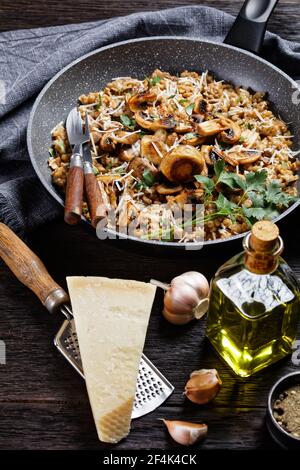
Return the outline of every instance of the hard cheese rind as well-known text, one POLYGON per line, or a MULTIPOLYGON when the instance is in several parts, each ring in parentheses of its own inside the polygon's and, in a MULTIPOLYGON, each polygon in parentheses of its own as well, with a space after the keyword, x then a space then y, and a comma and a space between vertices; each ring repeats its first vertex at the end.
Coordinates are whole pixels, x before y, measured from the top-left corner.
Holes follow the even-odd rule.
POLYGON ((139 363, 143 349, 149 318, 156 289, 153 285, 141 282, 128 280, 110 279, 102 277, 68 277, 67 281, 79 343, 80 350, 89 398, 99 438, 102 442, 116 443, 129 434, 131 417, 135 394, 139 363))

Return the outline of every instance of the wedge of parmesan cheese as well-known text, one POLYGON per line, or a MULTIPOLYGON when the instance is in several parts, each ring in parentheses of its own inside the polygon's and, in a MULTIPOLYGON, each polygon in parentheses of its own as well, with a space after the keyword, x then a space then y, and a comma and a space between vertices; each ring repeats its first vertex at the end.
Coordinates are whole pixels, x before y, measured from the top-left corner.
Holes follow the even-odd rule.
POLYGON ((148 322, 156 289, 153 285, 141 282, 129 280, 111 279, 100 277, 68 277, 67 281, 72 307, 89 398, 99 438, 102 442, 116 443, 128 435, 130 429, 131 415, 134 401, 139 364, 144 344, 148 322))

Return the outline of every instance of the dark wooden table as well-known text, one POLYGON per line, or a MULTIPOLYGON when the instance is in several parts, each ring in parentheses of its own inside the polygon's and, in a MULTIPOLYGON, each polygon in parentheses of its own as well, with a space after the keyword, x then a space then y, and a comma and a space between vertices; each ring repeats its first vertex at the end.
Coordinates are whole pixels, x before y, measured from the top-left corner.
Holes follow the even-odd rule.
MULTIPOLYGON (((7 365, 1 365, 0 410, 0 449, 103 449, 97 438, 83 380, 71 368, 53 346, 53 338, 62 320, 59 316, 50 316, 31 292, 18 282, 7 268, 0 263, 0 339, 5 341, 7 352, 7 365)), ((167 435, 159 418, 190 420, 209 423, 209 436, 200 447, 208 449, 276 449, 265 428, 265 410, 268 391, 275 380, 284 374, 297 369, 289 358, 244 382, 236 379, 219 359, 204 338, 205 321, 195 322, 183 327, 174 327, 161 317, 162 296, 161 292, 156 300, 148 331, 145 352, 175 386, 175 391, 168 401, 156 411, 133 422, 130 436, 115 449, 174 448, 174 443, 167 435), (200 407, 187 402, 181 393, 192 369, 217 367, 223 382, 223 387, 214 404, 200 407)), ((177 258, 173 255, 160 256, 125 250, 122 242, 116 243, 100 242, 84 227, 69 228, 60 220, 36 231, 30 238, 30 245, 42 259, 55 279, 65 287, 65 275, 98 275, 136 279, 146 281, 152 277, 168 282, 174 276, 188 270, 198 270, 210 277, 225 260, 242 248, 240 243, 224 245, 220 248, 206 249, 185 257, 177 258)), ((150 6, 146 1, 122 2, 114 0, 105 2, 48 0, 44 1, 0 0, 0 30, 82 21, 82 5, 88 5, 86 19, 98 19, 140 10, 155 9, 173 5, 199 3, 195 2, 153 0, 150 6)), ((272 19, 270 28, 288 38, 300 39, 299 27, 300 15, 298 2, 282 2, 272 19)), ((298 209, 280 225, 286 247, 284 256, 300 277, 300 266, 298 209)), ((202 3, 219 6, 232 13, 238 12, 239 1, 211 1, 202 3)))

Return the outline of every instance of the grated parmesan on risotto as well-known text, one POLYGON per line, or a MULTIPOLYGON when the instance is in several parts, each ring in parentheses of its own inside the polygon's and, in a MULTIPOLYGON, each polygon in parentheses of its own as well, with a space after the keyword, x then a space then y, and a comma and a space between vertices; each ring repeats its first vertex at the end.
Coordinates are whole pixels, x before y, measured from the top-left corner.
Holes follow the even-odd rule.
MULTIPOLYGON (((271 110, 265 93, 234 86, 224 81, 218 81, 208 72, 199 73, 184 71, 178 77, 156 69, 152 75, 142 80, 129 77, 116 77, 101 90, 80 96, 78 108, 83 120, 88 112, 94 169, 107 209, 114 211, 119 226, 124 226, 132 221, 136 221, 134 235, 141 237, 147 234, 156 239, 166 239, 161 221, 157 221, 154 229, 143 222, 147 213, 154 204, 163 205, 164 215, 172 219, 172 229, 167 239, 188 242, 196 241, 200 231, 205 240, 229 237, 247 231, 255 220, 274 217, 295 201, 298 164, 296 157, 297 152, 292 151, 292 136, 287 124, 271 110), (189 234, 171 213, 174 207, 182 208, 187 204, 191 204, 191 220, 196 229, 189 234), (198 227, 192 208, 198 204, 204 204, 204 228, 198 227)), ((61 190, 65 190, 70 158, 72 153, 63 122, 59 123, 52 131, 52 144, 49 161, 53 184, 61 190)), ((89 219, 88 209, 85 202, 83 208, 85 217, 89 219)))

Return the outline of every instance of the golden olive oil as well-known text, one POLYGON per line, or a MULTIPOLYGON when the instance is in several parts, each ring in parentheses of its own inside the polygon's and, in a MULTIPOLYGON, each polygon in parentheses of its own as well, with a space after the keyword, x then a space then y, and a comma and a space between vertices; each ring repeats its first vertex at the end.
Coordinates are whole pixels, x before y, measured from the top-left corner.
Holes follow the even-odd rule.
POLYGON ((236 374, 242 377, 248 377, 282 358, 291 352, 293 342, 296 336, 298 323, 300 316, 300 299, 298 283, 292 271, 282 258, 276 255, 276 249, 278 255, 279 250, 275 248, 271 253, 274 258, 272 264, 269 251, 267 262, 261 251, 258 257, 259 263, 253 263, 253 249, 250 263, 244 252, 236 256, 223 265, 218 271, 212 281, 206 335, 219 354, 223 358, 236 374), (271 268, 272 272, 264 272, 271 268))

